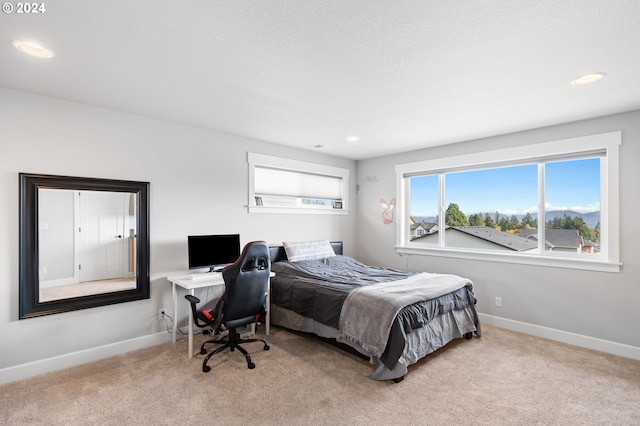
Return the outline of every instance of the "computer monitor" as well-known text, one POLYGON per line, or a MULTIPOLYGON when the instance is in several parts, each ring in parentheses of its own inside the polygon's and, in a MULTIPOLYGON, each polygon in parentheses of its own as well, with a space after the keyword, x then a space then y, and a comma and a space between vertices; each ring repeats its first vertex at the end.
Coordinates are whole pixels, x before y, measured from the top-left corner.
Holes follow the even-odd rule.
POLYGON ((195 269, 208 267, 210 272, 218 270, 227 265, 236 261, 240 254, 240 238, 239 234, 226 234, 222 235, 194 235, 188 236, 188 263, 189 269, 195 269))

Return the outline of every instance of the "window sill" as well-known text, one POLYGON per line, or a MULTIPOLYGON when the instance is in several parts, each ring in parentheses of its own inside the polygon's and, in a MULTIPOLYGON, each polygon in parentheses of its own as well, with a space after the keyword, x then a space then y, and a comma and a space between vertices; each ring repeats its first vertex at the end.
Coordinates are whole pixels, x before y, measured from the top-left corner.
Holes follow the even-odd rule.
POLYGON ((622 265, 615 262, 577 258, 557 257, 553 256, 530 254, 511 254, 468 251, 444 248, 440 248, 396 246, 395 249, 398 254, 403 255, 420 255, 485 261, 528 265, 594 271, 615 273, 619 273, 622 265))
POLYGON ((258 206, 248 206, 248 213, 257 213, 280 214, 299 214, 332 215, 349 215, 349 209, 315 209, 311 208, 289 207, 258 206))

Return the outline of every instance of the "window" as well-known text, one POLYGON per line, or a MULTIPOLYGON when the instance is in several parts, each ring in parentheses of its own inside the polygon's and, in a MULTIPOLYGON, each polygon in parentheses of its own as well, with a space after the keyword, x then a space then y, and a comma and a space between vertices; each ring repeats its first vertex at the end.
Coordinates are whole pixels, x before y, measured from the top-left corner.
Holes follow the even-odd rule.
POLYGON ((406 254, 423 254, 610 271, 619 271, 618 216, 618 153, 621 142, 621 132, 604 134, 461 156, 397 165, 396 170, 399 197, 397 235, 397 251, 406 254))
POLYGON ((249 212, 254 213, 303 213, 326 214, 348 214, 348 186, 349 170, 335 167, 253 153, 248 153, 249 167, 249 212))

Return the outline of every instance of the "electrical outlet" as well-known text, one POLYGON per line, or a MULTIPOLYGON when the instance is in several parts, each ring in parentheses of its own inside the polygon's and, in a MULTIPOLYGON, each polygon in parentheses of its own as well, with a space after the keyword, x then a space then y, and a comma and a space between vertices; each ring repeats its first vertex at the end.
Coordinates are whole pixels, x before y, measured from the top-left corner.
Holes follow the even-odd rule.
POLYGON ((495 298, 495 306, 498 307, 502 307, 502 298, 497 296, 495 298))
POLYGON ((166 312, 165 308, 160 308, 158 314, 158 318, 159 320, 163 320, 166 312))

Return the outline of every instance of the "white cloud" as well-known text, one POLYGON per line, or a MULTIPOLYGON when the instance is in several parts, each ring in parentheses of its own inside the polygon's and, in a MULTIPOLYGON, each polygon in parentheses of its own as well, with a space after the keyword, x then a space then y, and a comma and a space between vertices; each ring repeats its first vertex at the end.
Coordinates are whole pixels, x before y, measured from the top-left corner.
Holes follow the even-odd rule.
POLYGON ((600 204, 601 203, 597 202, 592 204, 587 205, 567 206, 560 206, 552 205, 549 203, 545 203, 545 211, 565 210, 569 210, 584 214, 585 213, 600 211, 600 204))
POLYGON ((600 211, 600 204, 599 202, 584 206, 574 206, 569 209, 580 213, 587 213, 591 212, 600 211))

